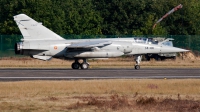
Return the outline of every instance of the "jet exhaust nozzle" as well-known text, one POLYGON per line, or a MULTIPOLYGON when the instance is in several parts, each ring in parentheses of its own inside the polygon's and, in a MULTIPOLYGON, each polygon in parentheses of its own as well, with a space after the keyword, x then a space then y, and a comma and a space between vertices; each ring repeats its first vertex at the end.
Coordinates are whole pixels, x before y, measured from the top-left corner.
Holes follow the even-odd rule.
POLYGON ((15 54, 19 54, 23 55, 23 43, 22 42, 18 42, 16 43, 15 44, 15 54))

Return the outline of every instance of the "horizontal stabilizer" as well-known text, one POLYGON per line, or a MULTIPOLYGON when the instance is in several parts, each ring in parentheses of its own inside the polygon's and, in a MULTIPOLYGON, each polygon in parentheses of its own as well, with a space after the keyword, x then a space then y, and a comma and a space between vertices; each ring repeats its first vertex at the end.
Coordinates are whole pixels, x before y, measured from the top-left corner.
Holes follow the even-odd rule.
POLYGON ((69 48, 88 48, 99 47, 108 45, 112 44, 112 42, 105 40, 99 40, 97 41, 87 41, 83 42, 73 43, 72 44, 67 47, 69 48))

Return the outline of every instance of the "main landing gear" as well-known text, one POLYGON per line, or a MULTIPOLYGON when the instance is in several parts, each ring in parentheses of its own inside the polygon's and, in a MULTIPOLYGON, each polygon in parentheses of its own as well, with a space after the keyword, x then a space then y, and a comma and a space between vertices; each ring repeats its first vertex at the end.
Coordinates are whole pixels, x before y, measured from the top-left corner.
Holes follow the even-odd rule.
POLYGON ((75 59, 75 60, 74 64, 73 62, 71 66, 73 70, 74 69, 80 69, 78 68, 84 69, 88 69, 89 67, 89 62, 88 64, 86 59, 81 59, 84 61, 81 63, 79 63, 79 59, 75 59))
POLYGON ((136 63, 135 68, 136 70, 140 69, 140 65, 139 65, 141 61, 142 57, 142 55, 135 55, 135 59, 136 63))
MULTIPOLYGON (((80 59, 75 59, 75 63, 74 61, 71 66, 73 70, 74 69, 80 69, 78 68, 84 69, 88 69, 89 67, 89 62, 88 64, 87 59, 82 59, 83 60, 81 64, 79 61, 80 59)), ((140 69, 140 65, 139 65, 141 61, 142 57, 142 55, 135 55, 135 59, 136 63, 135 68, 136 70, 140 69)))

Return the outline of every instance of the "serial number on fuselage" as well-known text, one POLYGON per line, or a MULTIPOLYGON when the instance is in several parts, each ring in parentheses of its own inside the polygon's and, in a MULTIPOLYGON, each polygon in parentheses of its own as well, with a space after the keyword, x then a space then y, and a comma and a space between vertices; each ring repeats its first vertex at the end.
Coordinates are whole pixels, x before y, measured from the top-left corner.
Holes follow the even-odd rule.
POLYGON ((145 49, 154 49, 154 47, 145 47, 145 49))

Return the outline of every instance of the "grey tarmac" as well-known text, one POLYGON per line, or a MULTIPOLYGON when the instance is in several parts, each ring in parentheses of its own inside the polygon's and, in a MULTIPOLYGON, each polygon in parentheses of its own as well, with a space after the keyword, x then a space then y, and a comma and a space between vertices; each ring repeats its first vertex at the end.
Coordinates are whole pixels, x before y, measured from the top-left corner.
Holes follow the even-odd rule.
POLYGON ((165 78, 170 79, 186 79, 191 78, 193 79, 200 78, 200 69, 183 68, 179 69, 176 68, 172 69, 167 68, 165 69, 142 69, 138 70, 132 69, 94 69, 82 70, 62 69, 31 69, 22 68, 18 69, 0 69, 0 81, 14 81, 33 80, 67 80, 94 79, 161 79, 165 78))

